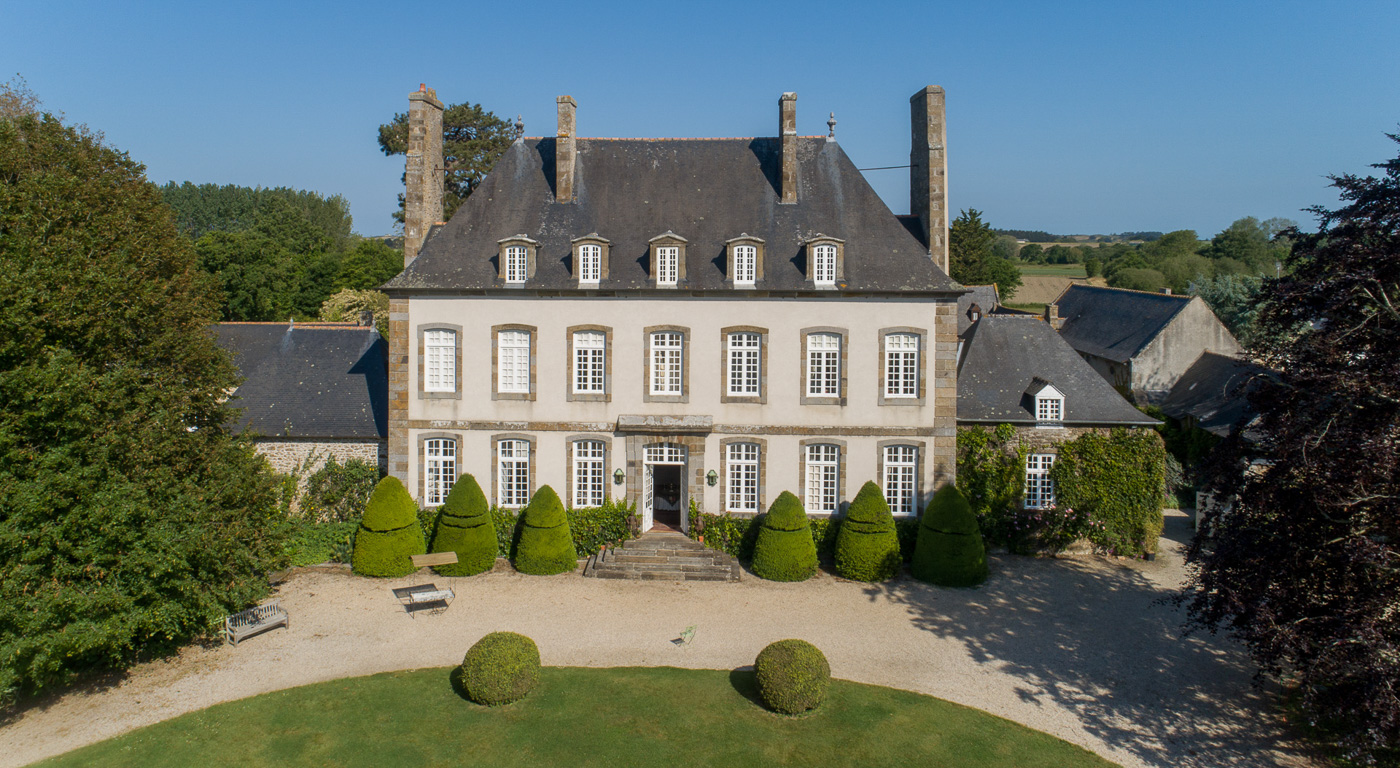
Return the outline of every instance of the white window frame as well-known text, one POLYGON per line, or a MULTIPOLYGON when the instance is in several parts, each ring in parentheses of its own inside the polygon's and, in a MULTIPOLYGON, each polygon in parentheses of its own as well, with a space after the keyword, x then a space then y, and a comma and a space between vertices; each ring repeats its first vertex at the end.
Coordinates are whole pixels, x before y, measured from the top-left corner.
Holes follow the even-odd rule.
POLYGON ((841 446, 837 444, 820 443, 807 445, 805 449, 806 475, 804 482, 806 490, 804 505, 808 513, 823 514, 833 514, 838 511, 840 500, 840 468, 841 446))
POLYGON ((733 282, 737 285, 754 285, 756 281, 757 265, 757 248, 753 245, 735 245, 733 249, 733 259, 734 269, 733 282))
POLYGON ((497 393, 530 393, 530 360, 531 332, 522 330, 500 330, 497 339, 497 393))
POLYGON ((917 485, 918 447, 909 445, 890 445, 883 448, 883 490, 885 499, 893 515, 900 516, 913 515, 917 513, 917 485))
POLYGON ((424 373, 423 392, 456 392, 456 332, 448 329, 429 329, 424 332, 424 373))
POLYGON ((1040 453, 1032 453, 1027 456, 1026 460, 1024 494, 1024 506, 1028 509, 1047 509, 1055 506, 1055 492, 1054 481, 1048 476, 1055 462, 1056 454, 1040 453))
POLYGON ((530 493, 530 441, 521 439, 502 439, 497 442, 497 505, 503 508, 520 509, 528 504, 530 493))
POLYGON ((588 508, 602 506, 606 496, 606 479, 604 473, 606 446, 602 440, 577 440, 572 443, 573 508, 588 508))
POLYGON ((837 278, 837 247, 830 243, 813 245, 812 249, 814 262, 813 267, 813 276, 814 284, 820 286, 834 286, 837 278))
POLYGON ((808 397, 840 397, 840 391, 842 340, 841 334, 828 332, 814 332, 807 335, 806 353, 808 358, 806 387, 808 397))
POLYGON ((432 438, 424 440, 424 506, 435 507, 443 504, 457 477, 457 440, 450 438, 432 438))
POLYGON ((606 394, 606 333, 602 331, 574 331, 573 338, 574 359, 573 363, 572 392, 576 394, 606 394))
POLYGON ((675 286, 678 282, 680 246, 657 246, 655 250, 656 266, 656 281, 658 285, 664 285, 675 286))
POLYGON ((505 282, 510 283, 526 283, 528 268, 528 249, 522 245, 505 246, 505 282))
POLYGON ((684 392, 684 349, 685 335, 678 331, 654 331, 649 334, 649 393, 654 396, 681 396, 684 392))
POLYGON ((1050 396, 1037 396, 1036 401, 1036 418, 1039 425, 1046 426, 1060 426, 1063 420, 1064 402, 1062 397, 1050 396))
POLYGON ((580 244, 578 248, 579 272, 579 282, 585 284, 596 284, 600 282, 601 278, 602 248, 599 244, 580 244))
POLYGON ((755 397, 761 395, 762 334, 753 332, 740 331, 727 334, 726 343, 728 359, 728 368, 726 380, 726 391, 728 396, 755 397))
POLYGON ((726 444, 726 487, 725 491, 726 511, 757 514, 759 510, 760 462, 761 449, 758 443, 737 442, 726 444))
POLYGON ((919 333, 886 333, 884 346, 885 382, 885 398, 917 398, 919 386, 919 333))

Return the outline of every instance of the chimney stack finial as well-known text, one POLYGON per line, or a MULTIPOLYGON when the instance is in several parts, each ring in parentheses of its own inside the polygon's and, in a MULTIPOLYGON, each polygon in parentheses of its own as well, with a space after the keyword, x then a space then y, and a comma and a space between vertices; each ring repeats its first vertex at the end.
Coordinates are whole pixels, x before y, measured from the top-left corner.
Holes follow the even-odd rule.
POLYGON ((829 119, 827 122, 829 129, 828 140, 834 140, 835 136, 834 133, 837 122, 834 116, 834 111, 830 113, 829 119))
POLYGON ((523 138, 524 130, 524 125, 522 116, 519 113, 514 124, 515 134, 515 138, 518 140, 523 138))

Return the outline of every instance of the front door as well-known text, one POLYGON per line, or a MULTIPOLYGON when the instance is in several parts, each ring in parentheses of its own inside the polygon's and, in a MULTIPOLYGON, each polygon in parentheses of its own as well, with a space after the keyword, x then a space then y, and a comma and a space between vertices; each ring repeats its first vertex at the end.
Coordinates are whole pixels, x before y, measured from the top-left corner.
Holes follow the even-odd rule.
POLYGON ((642 489, 640 504, 642 511, 642 532, 658 528, 684 531, 684 513, 688 508, 688 494, 684 482, 686 463, 686 452, 682 446, 667 443, 645 446, 642 489))
POLYGON ((654 524, 654 491, 653 464, 647 463, 643 469, 643 480, 641 496, 642 517, 641 532, 648 532, 654 524))

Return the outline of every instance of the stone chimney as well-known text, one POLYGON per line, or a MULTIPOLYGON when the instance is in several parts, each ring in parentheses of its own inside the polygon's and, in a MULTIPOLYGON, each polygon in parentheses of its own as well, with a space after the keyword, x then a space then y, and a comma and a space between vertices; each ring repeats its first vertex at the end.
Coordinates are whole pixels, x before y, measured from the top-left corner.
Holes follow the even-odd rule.
POLYGON ((786 92, 781 95, 779 102, 780 110, 780 153, 781 157, 780 200, 781 204, 792 204, 797 202, 797 170, 796 93, 786 92))
POLYGON ((405 181, 404 261, 405 268, 415 259, 431 226, 442 218, 445 177, 443 154, 443 105, 437 98, 434 90, 420 84, 420 90, 409 95, 409 129, 405 181))
POLYGON ((372 310, 360 310, 358 320, 358 325, 362 327, 375 327, 374 314, 372 310))
POLYGON ((1048 303, 1045 308, 1044 313, 1044 319, 1053 329, 1057 331, 1061 329, 1064 321, 1060 317, 1058 311, 1058 305, 1055 303, 1048 303))
POLYGON ((949 273, 946 136, 944 89, 939 86, 928 86, 911 97, 910 214, 918 218, 921 232, 925 235, 930 257, 945 273, 949 273))
POLYGON ((556 202, 563 203, 573 202, 576 159, 576 103, 572 96, 562 95, 557 98, 558 125, 555 158, 555 169, 556 175, 555 196, 556 202))

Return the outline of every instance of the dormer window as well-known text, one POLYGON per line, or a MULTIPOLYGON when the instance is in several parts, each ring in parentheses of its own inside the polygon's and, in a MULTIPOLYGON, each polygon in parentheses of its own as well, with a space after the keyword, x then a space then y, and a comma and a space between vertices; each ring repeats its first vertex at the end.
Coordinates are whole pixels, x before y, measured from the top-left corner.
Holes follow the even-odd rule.
POLYGON ((762 276, 763 239, 746 235, 746 233, 737 238, 727 241, 728 259, 728 276, 734 287, 753 287, 762 276))
POLYGON ((523 234, 497 241, 500 248, 499 259, 499 277, 509 285, 521 286, 534 274, 536 251, 539 243, 523 234))
POLYGON ((573 257, 575 274, 581 287, 596 287, 606 275, 606 267, 610 242, 596 233, 592 233, 584 237, 573 239, 573 257))
POLYGON ((1027 393, 1033 399, 1037 426, 1043 428, 1058 428, 1063 426, 1064 410, 1064 396, 1060 391, 1047 381, 1036 377, 1027 393))
POLYGON ((844 279, 843 258, 844 240, 818 235, 807 242, 808 259, 808 277, 816 287, 835 287, 838 281, 844 279))
POLYGON ((974 323, 980 319, 982 315, 980 305, 973 303, 970 308, 968 314, 969 320, 974 323))
POLYGON ((685 248, 687 240, 669 231, 650 240, 652 276, 657 287, 676 287, 680 280, 685 279, 685 248))

